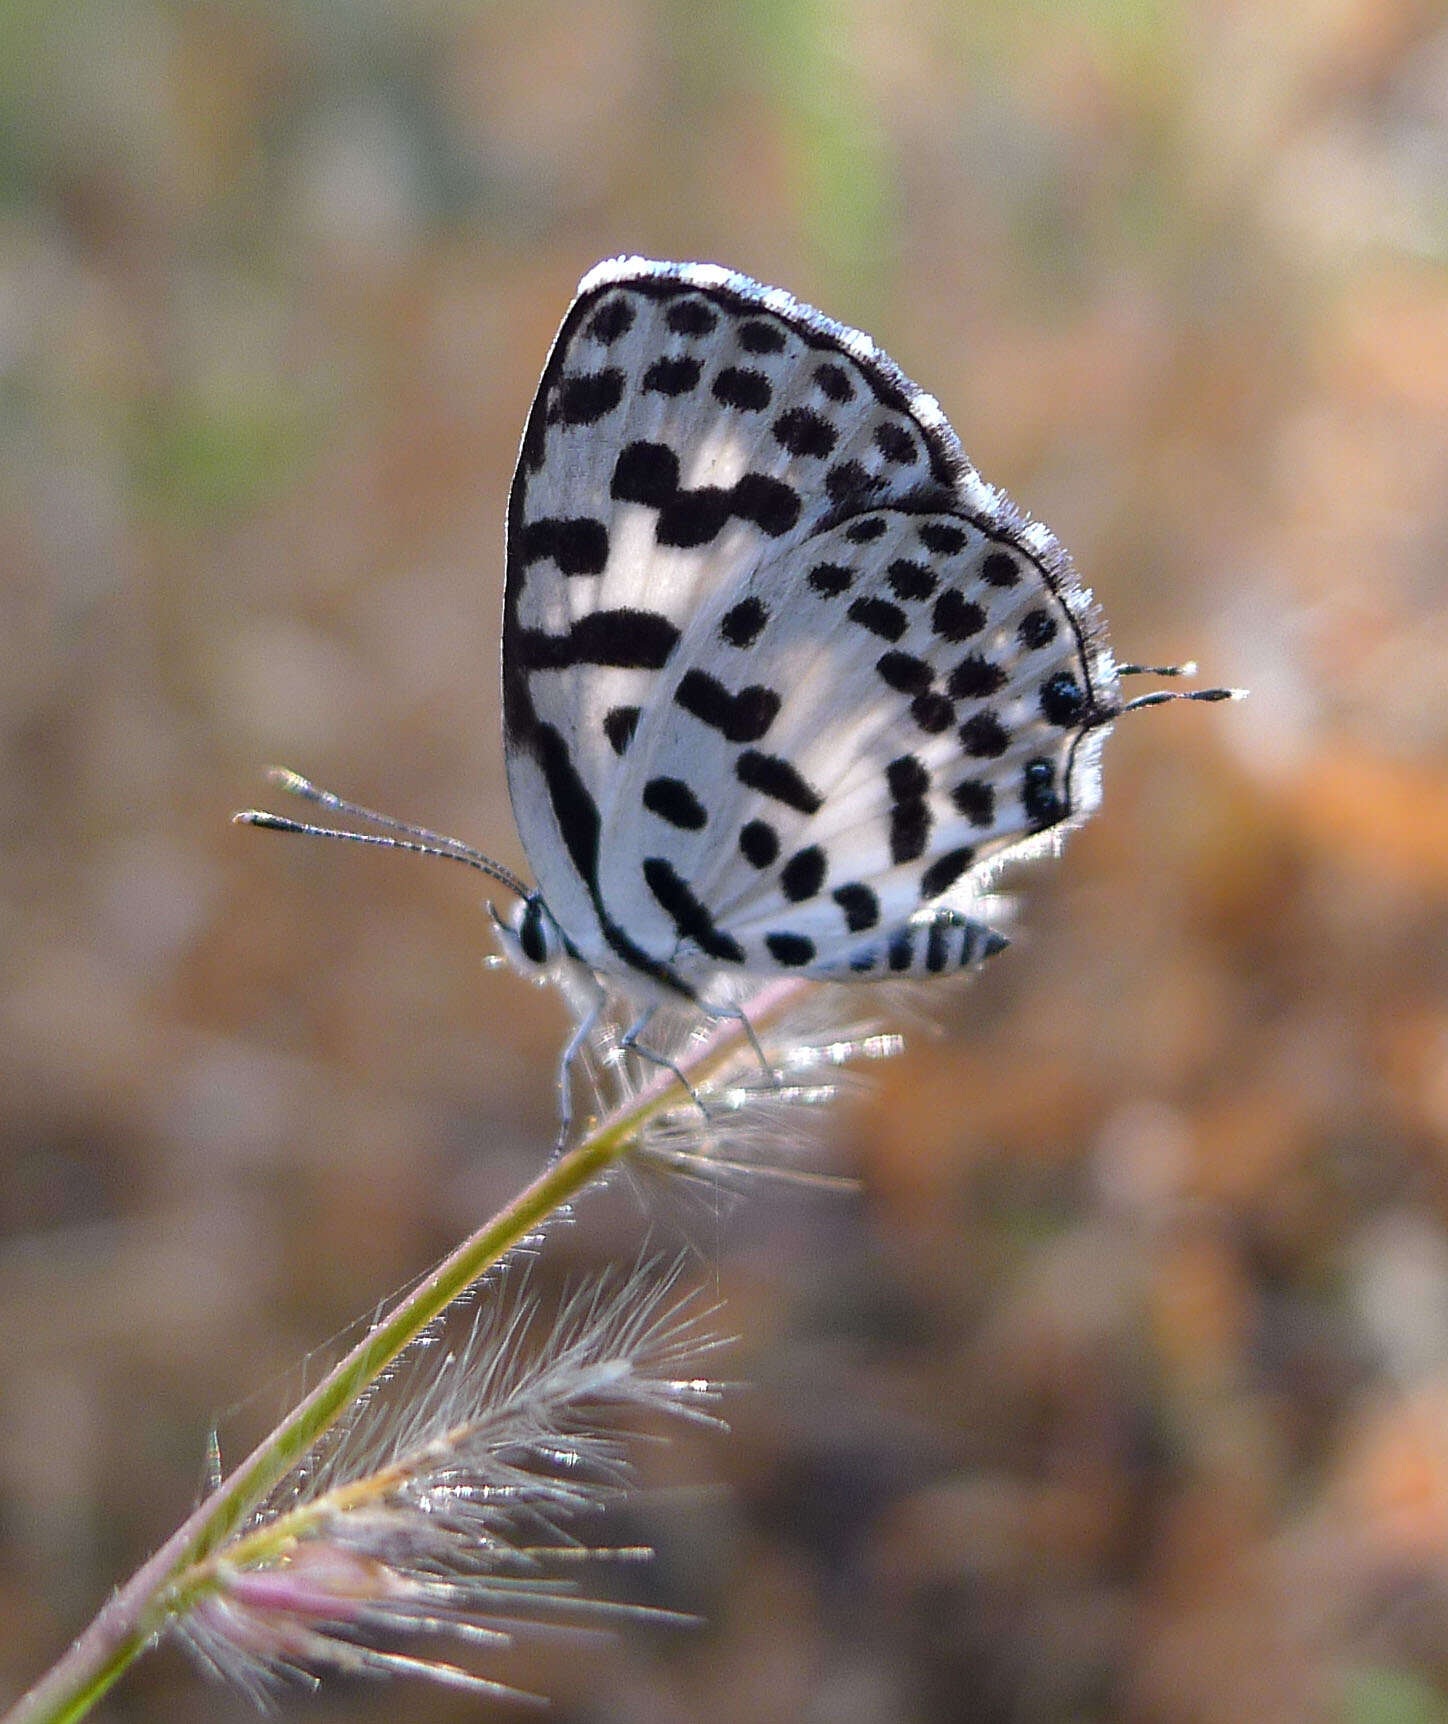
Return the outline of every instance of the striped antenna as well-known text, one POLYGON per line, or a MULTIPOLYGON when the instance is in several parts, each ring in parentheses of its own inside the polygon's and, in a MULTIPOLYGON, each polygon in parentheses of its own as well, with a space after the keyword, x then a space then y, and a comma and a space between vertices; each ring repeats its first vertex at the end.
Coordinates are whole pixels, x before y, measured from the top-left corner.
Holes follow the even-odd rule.
POLYGON ((298 821, 261 810, 243 810, 232 816, 234 823, 305 836, 330 838, 458 861, 480 871, 525 901, 532 891, 513 871, 461 841, 359 805, 317 786, 298 773, 285 768, 268 768, 268 780, 285 792, 343 815, 405 836, 387 836, 298 821))

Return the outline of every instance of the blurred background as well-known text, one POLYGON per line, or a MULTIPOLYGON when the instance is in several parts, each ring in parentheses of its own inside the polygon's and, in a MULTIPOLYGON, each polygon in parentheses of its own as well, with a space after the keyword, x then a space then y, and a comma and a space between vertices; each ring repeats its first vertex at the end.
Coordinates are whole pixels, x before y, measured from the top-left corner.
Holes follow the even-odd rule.
MULTIPOLYGON (((522 864, 505 793, 496 686, 504 503, 517 439, 548 342, 584 269, 619 250, 727 262, 866 328, 943 403, 979 469, 1057 531, 1104 603, 1122 657, 1201 659, 1206 677, 1255 691, 1241 707, 1174 707, 1125 722, 1107 748, 1105 806, 1058 861, 1018 873, 1018 944, 970 987, 920 995, 907 1051, 833 1115, 809 1166, 860 1179, 856 1198, 766 1186, 717 1221, 610 1192, 551 1242, 542 1288, 691 1230, 728 1308, 731 1437, 688 1435, 649 1457, 635 1534, 659 1546, 646 1599, 702 1613, 704 1627, 509 1667, 571 1721, 1428 1721, 1448 1714, 1448 15, 1429 0, 633 1, 11 0, 0 12, 0 1130, 0 1690, 30 1681, 195 1500, 209 1422, 243 1397, 242 1440, 285 1402, 297 1360, 435 1258, 536 1171, 551 1140, 560 1004, 482 963, 492 946, 476 882, 463 873, 230 827, 273 761, 522 864)), ((98 1717, 233 1720, 251 1714, 168 1650, 133 1668, 98 1717)), ((331 1685, 282 1717, 462 1719, 491 1709, 429 1688, 331 1685)))

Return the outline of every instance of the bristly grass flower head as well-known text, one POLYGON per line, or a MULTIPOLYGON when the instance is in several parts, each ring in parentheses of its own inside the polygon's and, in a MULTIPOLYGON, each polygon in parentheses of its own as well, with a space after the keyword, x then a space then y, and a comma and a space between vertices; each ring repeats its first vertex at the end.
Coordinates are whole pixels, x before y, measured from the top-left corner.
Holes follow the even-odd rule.
POLYGON ((441 1658, 401 1651, 398 1643, 420 1635, 496 1650, 529 1631, 587 1632, 612 1614, 665 1615, 587 1599, 559 1565, 629 1554, 590 1545, 588 1522, 632 1480, 625 1423, 661 1414, 717 1425, 718 1387, 703 1371, 719 1341, 696 1295, 682 1290, 678 1262, 662 1272, 648 1263, 608 1274, 568 1296, 552 1320, 544 1321, 522 1275, 490 1277, 464 1337, 452 1346, 437 1332, 420 1337, 385 1380, 324 1436, 224 1542, 174 1579, 174 1631, 202 1665, 263 1703, 288 1678, 315 1683, 326 1671, 379 1675, 411 1673, 468 1689, 518 1696, 518 1691, 441 1658))
POLYGON ((677 1268, 654 1286, 642 1270, 607 1279, 541 1327, 498 1266, 535 1246, 585 1189, 620 1168, 647 1174, 674 1190, 727 1187, 760 1170, 797 1178, 798 1128, 836 1088, 846 1058, 892 1052, 895 1039, 841 1026, 838 996, 794 980, 771 984, 747 1003, 749 1022, 727 1018, 681 1040, 664 1068, 640 1069, 617 1059, 605 1038, 592 1049, 608 1106, 535 1179, 398 1300, 254 1450, 215 1487, 6 1717, 6 1724, 68 1724, 82 1717, 139 1654, 165 1636, 181 1637, 201 1662, 262 1702, 287 1678, 317 1679, 328 1671, 376 1674, 412 1671, 490 1693, 501 1684, 441 1659, 398 1649, 412 1634, 488 1648, 546 1628, 585 1633, 622 1607, 593 1603, 552 1565, 598 1552, 577 1522, 621 1491, 629 1473, 618 1423, 650 1411, 712 1421, 716 1389, 700 1368, 713 1343, 696 1308, 676 1296, 677 1268), (480 1314, 467 1342, 449 1349, 436 1326, 444 1309, 476 1296, 480 1314))

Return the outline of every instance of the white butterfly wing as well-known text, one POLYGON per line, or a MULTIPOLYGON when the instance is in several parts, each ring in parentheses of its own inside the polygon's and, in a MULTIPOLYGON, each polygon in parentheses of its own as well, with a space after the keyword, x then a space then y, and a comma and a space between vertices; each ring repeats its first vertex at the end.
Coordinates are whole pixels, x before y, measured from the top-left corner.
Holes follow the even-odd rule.
POLYGON ((846 974, 860 951, 938 901, 969 902, 988 862, 1095 805, 1094 753, 1119 696, 1093 613, 1057 546, 973 474, 940 412, 863 336, 747 279, 708 267, 621 260, 586 277, 551 355, 525 437, 511 504, 504 660, 509 776, 521 834, 549 908, 583 955, 600 967, 697 988, 712 972, 846 974))

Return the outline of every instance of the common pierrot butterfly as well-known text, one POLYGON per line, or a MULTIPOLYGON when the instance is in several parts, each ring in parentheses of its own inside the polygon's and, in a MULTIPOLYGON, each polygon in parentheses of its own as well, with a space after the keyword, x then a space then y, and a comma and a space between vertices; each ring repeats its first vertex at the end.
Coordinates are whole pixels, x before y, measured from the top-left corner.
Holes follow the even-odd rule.
POLYGON ((1128 708, 1174 698, 1161 692, 1127 702, 1100 615, 1057 541, 975 473, 935 399, 916 388, 874 342, 782 292, 719 266, 623 258, 602 263, 585 275, 551 350, 524 431, 508 509, 502 660, 506 768, 516 821, 538 888, 468 851, 519 895, 500 932, 515 963, 565 978, 580 1021, 563 1069, 583 1044, 613 985, 632 1003, 631 1045, 660 1002, 691 1002, 711 1014, 736 1015, 749 980, 785 974, 836 982, 933 975, 973 966, 1006 943, 981 915, 983 883, 1004 859, 1038 847, 1091 812, 1099 798, 1098 753, 1112 721, 1128 708))

